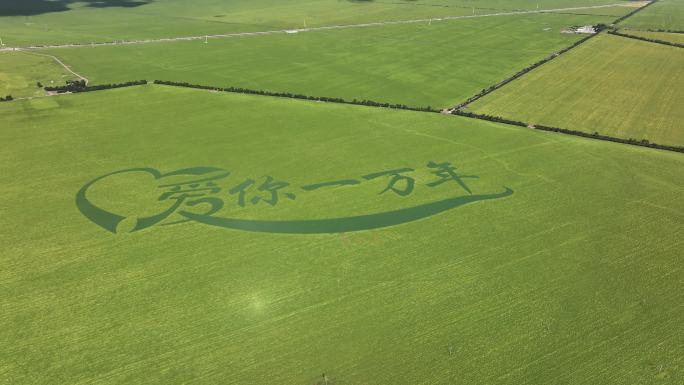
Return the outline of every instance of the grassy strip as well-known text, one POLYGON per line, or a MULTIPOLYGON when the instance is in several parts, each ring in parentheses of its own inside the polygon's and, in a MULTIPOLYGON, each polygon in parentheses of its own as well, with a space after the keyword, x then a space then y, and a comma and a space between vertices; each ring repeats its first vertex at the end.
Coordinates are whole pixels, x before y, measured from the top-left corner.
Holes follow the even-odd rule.
POLYGON ((453 110, 452 114, 471 118, 512 125, 531 128, 544 131, 548 131, 589 138, 626 144, 684 153, 684 147, 672 146, 652 143, 645 139, 641 141, 633 138, 625 139, 602 135, 597 132, 591 133, 536 124, 535 125, 519 121, 508 119, 502 117, 461 111, 462 110, 453 110))
POLYGON ((612 30, 607 33, 614 35, 643 41, 653 43, 671 46, 680 48, 684 48, 684 44, 672 42, 656 39, 651 39, 643 37, 627 34, 612 30))
POLYGON ((215 91, 248 94, 297 99, 313 101, 330 102, 334 103, 360 105, 366 106, 406 110, 437 113, 441 111, 430 106, 424 107, 415 107, 402 104, 395 104, 378 102, 370 100, 360 100, 354 99, 350 101, 342 98, 309 96, 301 94, 296 94, 285 92, 278 92, 263 90, 257 90, 235 87, 219 87, 193 84, 185 82, 175 82, 171 81, 155 80, 154 84, 191 88, 215 91))

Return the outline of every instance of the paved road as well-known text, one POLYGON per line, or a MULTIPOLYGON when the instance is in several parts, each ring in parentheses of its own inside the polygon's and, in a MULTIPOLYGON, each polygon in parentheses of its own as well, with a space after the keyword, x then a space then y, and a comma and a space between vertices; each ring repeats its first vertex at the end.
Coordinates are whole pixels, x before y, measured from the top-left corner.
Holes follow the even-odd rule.
MULTIPOLYGON (((373 27, 391 25, 426 23, 442 21, 488 17, 508 16, 545 13, 606 8, 620 6, 630 6, 629 4, 623 3, 554 9, 541 9, 526 11, 515 11, 494 13, 477 15, 453 16, 419 19, 390 21, 374 22, 358 24, 339 25, 294 29, 268 30, 270 31, 245 32, 169 38, 148 39, 138 40, 124 40, 118 41, 52 45, 40 45, 20 47, 22 49, 29 49, 33 50, 40 49, 70 48, 143 44, 202 40, 252 36, 259 36, 277 34, 290 34, 321 31, 344 29, 373 27)), ((13 48, 6 48, 2 50, 10 50, 13 48)))

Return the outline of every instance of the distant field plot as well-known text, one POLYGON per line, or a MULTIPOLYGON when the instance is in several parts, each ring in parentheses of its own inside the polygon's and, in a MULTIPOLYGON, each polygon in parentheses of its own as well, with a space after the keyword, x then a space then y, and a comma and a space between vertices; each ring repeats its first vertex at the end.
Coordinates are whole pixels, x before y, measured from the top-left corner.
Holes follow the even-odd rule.
POLYGON ((44 95, 45 91, 36 84, 40 83, 45 86, 53 84, 64 84, 66 80, 74 79, 75 77, 58 64, 51 58, 28 53, 10 52, 0 52, 0 98, 11 94, 14 98, 21 97, 26 97, 44 95))
POLYGON ((610 22, 611 17, 546 14, 542 15, 508 16, 406 25, 398 25, 341 30, 218 39, 210 39, 207 44, 203 41, 88 48, 55 49, 47 51, 60 57, 95 83, 123 82, 132 79, 169 80, 220 86, 232 86, 354 99, 365 99, 418 106, 449 107, 514 74, 523 68, 579 40, 583 36, 560 33, 561 29, 571 25, 610 22))
POLYGON ((684 80, 682 65, 684 61, 684 49, 608 35, 603 35, 595 38, 570 52, 552 61, 472 104, 469 109, 474 112, 501 116, 522 121, 624 138, 646 139, 659 144, 684 145, 684 80))
POLYGON ((656 32, 642 31, 638 30, 625 29, 619 31, 626 34, 647 38, 671 42, 676 43, 684 44, 684 33, 676 33, 656 32))
POLYGON ((632 11, 633 11, 633 7, 628 6, 624 5, 620 5, 612 7, 605 7, 590 9, 571 10, 565 11, 552 12, 558 14, 579 15, 596 15, 611 16, 615 18, 625 15, 632 11))
POLYGON ((593 6, 609 4, 629 4, 623 0, 503 0, 365 1, 331 0, 200 0, 87 0, 83 1, 61 0, 5 0, 0 3, 1 36, 9 44, 17 46, 27 45, 140 39, 277 29, 297 28, 337 24, 352 24, 365 22, 479 14, 515 10, 527 10, 593 6))
POLYGON ((659 0, 654 4, 650 5, 649 7, 620 23, 621 27, 633 29, 652 30, 659 30, 684 31, 684 1, 678 0, 659 0))
POLYGON ((1 384, 88 384, 177 384, 393 384, 615 384, 682 383, 684 316, 684 274, 681 257, 684 226, 684 157, 680 154, 515 128, 451 116, 149 86, 0 104, 0 170, 5 198, 0 204, 0 283, 1 384), (230 227, 250 221, 247 230, 263 230, 264 221, 333 219, 387 213, 452 198, 467 199, 506 190, 512 192, 503 198, 477 201, 416 220, 366 231, 325 234, 283 234, 243 231, 230 227), (188 218, 235 218, 227 223, 184 222, 188 218), (451 175, 456 175, 473 193, 469 194, 451 175), (168 205, 187 202, 169 214, 168 205), (118 235, 100 227, 114 224, 118 235), (433 168, 448 161, 452 168, 433 168))

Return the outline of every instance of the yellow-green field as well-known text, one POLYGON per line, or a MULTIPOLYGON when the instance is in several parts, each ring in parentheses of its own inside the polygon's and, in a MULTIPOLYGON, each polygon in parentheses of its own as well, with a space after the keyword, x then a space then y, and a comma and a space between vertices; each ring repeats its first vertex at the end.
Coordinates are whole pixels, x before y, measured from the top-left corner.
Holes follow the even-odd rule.
POLYGON ((484 114, 495 115, 526 122, 624 138, 645 139, 655 143, 680 146, 684 145, 684 72, 681 67, 684 60, 684 49, 608 35, 603 35, 593 39, 570 52, 552 61, 472 104, 468 110, 484 114))
POLYGON ((678 384, 683 382, 681 338, 684 318, 681 259, 684 225, 684 158, 680 154, 516 128, 451 116, 150 86, 0 104, 4 124, 0 134, 0 172, 5 180, 0 222, 0 309, 0 383, 5 384, 291 384, 324 384, 322 373, 334 384, 627 384, 678 384), (260 221, 311 220, 388 212, 455 196, 465 197, 500 192, 506 187, 514 192, 507 197, 471 203, 418 220, 372 230, 314 234, 279 234, 245 231, 197 221, 173 225, 189 211, 202 214, 219 200, 225 206, 210 217, 260 221), (133 225, 172 202, 157 199, 181 176, 152 177, 151 171, 122 173, 97 182, 87 190, 86 198, 99 207, 126 217, 115 235, 88 218, 77 196, 87 183, 102 175, 131 168, 153 168, 164 174, 196 166, 212 166, 233 172, 197 206, 191 199, 162 223, 128 234, 133 225), (260 184, 269 176, 288 184, 273 207, 268 192, 249 188, 242 208, 232 189, 250 177, 260 184), (428 163, 450 162, 472 192, 471 196, 452 178, 432 188, 429 183, 442 179, 428 163), (407 179, 397 181, 393 190, 382 192, 394 179, 391 174, 368 180, 360 176, 400 168, 413 168, 401 174, 416 181, 409 195, 407 179), (332 186, 308 192, 300 186, 339 180, 362 180, 358 185, 332 186))

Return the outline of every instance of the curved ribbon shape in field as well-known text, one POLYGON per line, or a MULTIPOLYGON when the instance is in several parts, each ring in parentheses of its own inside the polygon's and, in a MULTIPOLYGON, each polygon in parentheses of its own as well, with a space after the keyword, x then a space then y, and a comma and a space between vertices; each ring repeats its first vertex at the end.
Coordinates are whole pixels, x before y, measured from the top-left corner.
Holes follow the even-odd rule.
POLYGON ((180 210, 179 214, 194 221, 208 225, 253 232, 260 232, 290 234, 317 234, 350 232, 368 230, 397 225, 414 221, 435 215, 448 210, 473 202, 503 198, 513 194, 513 189, 507 188, 502 193, 483 195, 469 195, 456 197, 417 206, 381 213, 349 217, 311 220, 286 220, 278 221, 226 218, 200 214, 180 210))

